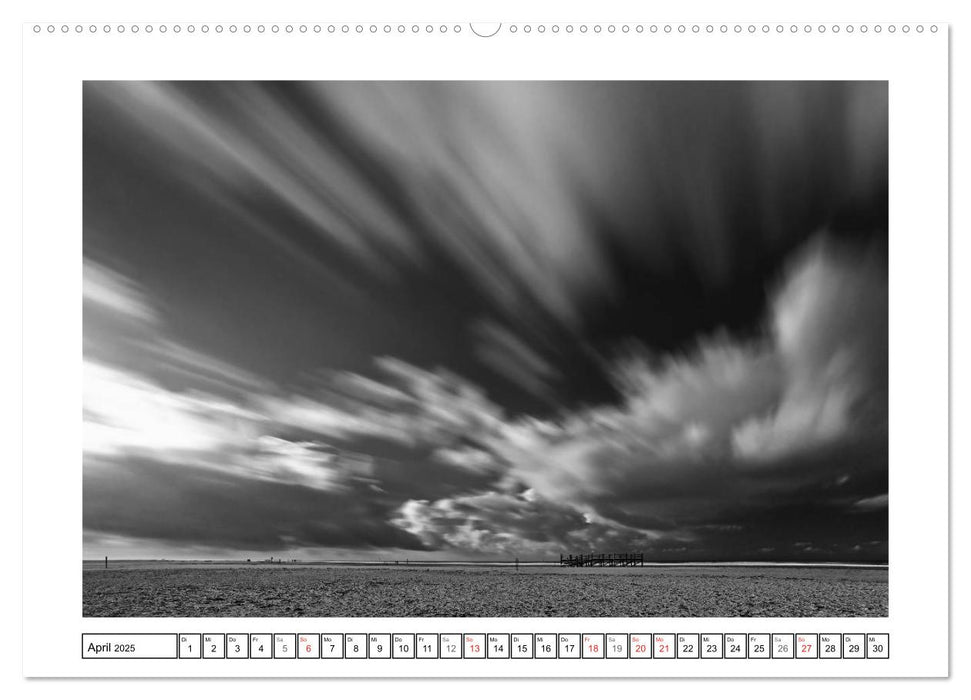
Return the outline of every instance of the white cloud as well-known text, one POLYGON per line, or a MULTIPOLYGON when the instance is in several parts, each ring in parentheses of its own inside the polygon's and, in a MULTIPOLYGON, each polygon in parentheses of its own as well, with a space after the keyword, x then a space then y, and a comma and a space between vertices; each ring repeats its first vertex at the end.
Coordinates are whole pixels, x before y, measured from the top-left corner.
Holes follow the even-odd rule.
MULTIPOLYGON (((279 401, 268 411, 277 422, 336 437, 370 436, 428 450, 432 459, 462 471, 494 478, 494 487, 505 494, 529 489, 540 502, 557 503, 605 518, 601 501, 609 496, 628 502, 614 518, 628 517, 633 521, 676 521, 705 502, 730 507, 731 498, 753 497, 767 488, 783 498, 787 489, 799 489, 815 478, 811 473, 788 474, 787 456, 827 447, 851 430, 861 401, 882 402, 886 348, 878 315, 886 312, 885 287, 880 261, 818 243, 798 257, 772 295, 763 337, 741 340, 722 332, 700 340, 690 353, 657 358, 636 352, 615 363, 614 375, 624 399, 617 405, 594 406, 542 420, 527 416, 511 419, 479 388, 448 371, 423 369, 389 356, 375 360, 380 379, 346 375, 334 383, 343 394, 322 393, 316 400, 293 396, 279 401), (753 468, 785 472, 775 482, 751 482, 753 468)), ((818 478, 836 479, 823 468, 818 478)))
POLYGON ((495 455, 488 451, 474 448, 439 448, 432 453, 432 457, 441 463, 457 467, 472 473, 487 474, 501 471, 502 466, 498 464, 495 455))
MULTIPOLYGON (((367 456, 347 456, 330 447, 328 439, 378 438, 424 451, 428 458, 467 474, 493 478, 489 490, 431 501, 410 498, 401 507, 394 523, 429 546, 501 554, 541 554, 591 543, 640 542, 647 546, 659 537, 684 540, 683 520, 713 518, 745 498, 779 502, 818 480, 832 485, 848 467, 786 458, 834 444, 867 417, 879 425, 886 410, 886 284, 880 261, 818 244, 801 255, 772 295, 764 337, 742 340, 720 333, 699 341, 690 353, 658 358, 636 353, 615 363, 615 378, 623 398, 617 405, 595 406, 543 419, 527 416, 511 419, 481 388, 443 368, 424 369, 390 356, 375 359, 375 377, 335 372, 318 390, 286 395, 206 356, 169 348, 174 363, 233 388, 233 400, 214 393, 177 391, 146 375, 85 361, 85 454, 97 457, 142 456, 172 464, 182 462, 256 478, 340 492, 356 477, 376 486, 367 456), (295 429, 320 439, 291 437, 295 429)), ((881 508, 880 498, 856 500, 855 510, 881 508)), ((116 302, 114 312, 132 317, 128 306, 116 302)), ((149 339, 158 320, 144 323, 149 339)), ((156 318, 150 307, 138 317, 156 318)))
POLYGON ((179 461, 192 454, 211 453, 236 445, 246 437, 252 424, 261 419, 259 415, 212 395, 170 391, 146 378, 87 361, 83 372, 84 448, 86 454, 106 456, 117 455, 149 455, 164 461, 179 461))
POLYGON ((772 296, 764 338, 742 341, 722 333, 700 341, 692 354, 656 359, 636 354, 616 365, 617 381, 625 396, 620 405, 595 407, 546 421, 527 418, 504 422, 476 436, 477 443, 492 452, 505 469, 496 482, 503 490, 530 488, 538 497, 597 514, 608 496, 632 520, 697 518, 699 509, 729 509, 736 498, 784 498, 818 479, 830 482, 837 477, 826 465, 804 460, 796 473, 791 458, 807 451, 826 449, 856 432, 858 420, 879 426, 886 399, 886 286, 881 259, 817 242, 798 257, 772 296), (752 465, 780 475, 769 481, 753 481, 752 465))
POLYGON ((163 318, 136 281, 87 259, 84 263, 84 299, 99 306, 98 319, 86 319, 83 371, 84 453, 93 456, 147 456, 167 463, 198 459, 234 448, 259 433, 255 427, 264 417, 238 401, 203 390, 179 391, 168 387, 158 379, 130 366, 146 366, 156 372, 192 374, 194 387, 203 382, 224 390, 228 386, 245 389, 263 385, 254 377, 225 363, 164 338, 163 318))
POLYGON ((267 480, 299 485, 321 490, 343 490, 346 484, 338 453, 325 444, 313 441, 291 441, 265 434, 257 439, 255 452, 245 459, 242 472, 267 480))
POLYGON ((310 432, 334 438, 348 438, 358 436, 377 436, 392 441, 410 445, 415 439, 408 431, 405 417, 389 412, 374 409, 367 405, 353 404, 344 407, 322 400, 312 399, 302 395, 293 394, 288 396, 264 396, 259 399, 262 408, 277 424, 301 428, 310 432))
POLYGON ((387 407, 401 407, 415 404, 414 398, 405 392, 391 385, 351 372, 339 372, 334 375, 334 384, 337 389, 346 393, 353 398, 365 402, 387 407))
POLYGON ((110 321, 87 331, 85 354, 83 365, 83 452, 90 464, 105 464, 110 460, 145 459, 173 466, 202 467, 250 478, 296 484, 322 490, 341 490, 349 479, 368 479, 371 467, 365 456, 336 452, 323 442, 291 441, 277 435, 311 419, 304 414, 312 413, 314 425, 329 427, 336 433, 343 417, 337 410, 296 400, 287 402, 274 394, 272 384, 235 366, 165 338, 163 319, 135 282, 118 273, 88 261, 85 265, 85 299, 100 306, 99 322, 110 321), (176 384, 194 388, 179 390, 161 378, 176 379, 176 384), (97 358, 104 353, 114 362, 97 358))
POLYGON ((131 320, 153 324, 157 319, 157 314, 145 297, 143 292, 132 280, 86 258, 83 267, 83 297, 85 301, 94 304, 111 313, 131 320))
POLYGON ((173 391, 148 378, 106 367, 93 362, 84 362, 84 454, 95 464, 126 458, 145 459, 178 467, 200 467, 244 477, 297 485, 320 490, 337 491, 345 489, 352 479, 368 478, 371 470, 370 457, 354 453, 343 453, 320 441, 293 441, 271 434, 287 427, 272 420, 262 412, 211 394, 173 391))
POLYGON ((874 496, 857 500, 853 505, 851 509, 858 511, 872 511, 883 510, 888 507, 889 499, 888 493, 874 496))
POLYGON ((873 255, 843 254, 822 242, 816 242, 793 263, 788 277, 774 300, 771 313, 774 348, 784 372, 784 383, 778 407, 767 415, 750 417, 735 429, 732 440, 738 456, 757 461, 770 460, 786 453, 827 443, 839 438, 852 428, 855 409, 873 397, 885 404, 887 323, 888 306, 886 280, 882 261, 873 255))
POLYGON ((429 547, 505 555, 509 557, 541 552, 547 555, 558 548, 571 531, 584 528, 586 524, 581 514, 570 509, 526 499, 519 495, 488 491, 465 496, 442 499, 433 502, 410 500, 401 506, 392 523, 417 537, 429 547))
POLYGON ((271 383, 258 376, 239 367, 188 347, 184 344, 160 338, 156 332, 150 340, 142 341, 137 344, 141 353, 152 358, 154 368, 175 374, 190 380, 193 385, 198 385, 227 393, 266 392, 273 391, 271 383))
POLYGON ((276 422, 337 438, 367 436, 411 446, 446 447, 465 437, 495 432, 504 422, 502 409, 488 399, 479 387, 444 369, 426 370, 393 357, 380 357, 374 362, 382 376, 380 380, 347 373, 339 373, 333 377, 332 386, 319 387, 311 397, 303 394, 263 397, 261 405, 276 422))
POLYGON ((535 492, 529 491, 514 494, 496 491, 482 491, 476 493, 431 501, 410 499, 400 507, 392 523, 415 536, 428 547, 503 556, 509 559, 520 557, 543 559, 554 558, 561 552, 587 551, 592 547, 601 551, 614 551, 628 547, 648 548, 658 541, 672 536, 645 529, 633 528, 594 513, 586 513, 567 505, 538 499, 535 492))

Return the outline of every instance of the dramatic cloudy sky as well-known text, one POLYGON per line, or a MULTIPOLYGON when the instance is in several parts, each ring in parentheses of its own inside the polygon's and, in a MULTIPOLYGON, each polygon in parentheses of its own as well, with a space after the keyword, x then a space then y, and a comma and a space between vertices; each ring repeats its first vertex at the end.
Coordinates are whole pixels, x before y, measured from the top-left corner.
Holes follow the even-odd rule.
POLYGON ((542 559, 568 552, 640 550, 656 560, 886 561, 888 520, 887 86, 880 83, 98 83, 84 85, 84 556, 542 559))

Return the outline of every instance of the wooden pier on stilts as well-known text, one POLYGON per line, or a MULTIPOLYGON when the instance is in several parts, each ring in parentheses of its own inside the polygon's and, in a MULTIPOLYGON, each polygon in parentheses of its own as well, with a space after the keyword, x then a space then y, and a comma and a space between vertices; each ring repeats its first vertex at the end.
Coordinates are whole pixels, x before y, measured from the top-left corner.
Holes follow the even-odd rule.
POLYGON ((568 567, 615 567, 644 566, 644 552, 628 553, 603 553, 568 555, 560 555, 560 565, 568 567))

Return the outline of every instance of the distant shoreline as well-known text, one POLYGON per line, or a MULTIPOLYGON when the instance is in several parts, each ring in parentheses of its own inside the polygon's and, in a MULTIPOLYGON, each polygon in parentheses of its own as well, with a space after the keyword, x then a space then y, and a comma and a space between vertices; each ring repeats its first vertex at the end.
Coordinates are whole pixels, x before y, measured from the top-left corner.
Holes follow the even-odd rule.
MULTIPOLYGON (((256 566, 279 566, 283 567, 314 566, 379 567, 481 567, 485 568, 504 567, 547 567, 560 568, 560 561, 528 561, 512 562, 508 561, 406 560, 357 561, 353 560, 289 560, 285 561, 218 559, 109 559, 109 564, 143 564, 185 565, 256 566)), ((843 568, 888 569, 889 563, 815 562, 760 562, 740 561, 736 562, 644 562, 643 567, 581 567, 585 569, 618 568, 722 567, 820 568, 843 568)), ((103 559, 83 559, 81 564, 95 566, 105 564, 103 559)))

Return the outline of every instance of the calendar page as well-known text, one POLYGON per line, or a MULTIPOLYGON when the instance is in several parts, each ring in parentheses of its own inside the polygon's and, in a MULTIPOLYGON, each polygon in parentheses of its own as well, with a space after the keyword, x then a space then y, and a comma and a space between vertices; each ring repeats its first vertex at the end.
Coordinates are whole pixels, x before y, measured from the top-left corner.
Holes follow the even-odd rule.
POLYGON ((948 24, 941 22, 652 21, 646 16, 478 22, 456 10, 449 16, 358 22, 282 18, 120 22, 80 16, 23 25, 24 269, 24 674, 33 677, 908 677, 948 675, 948 24))

